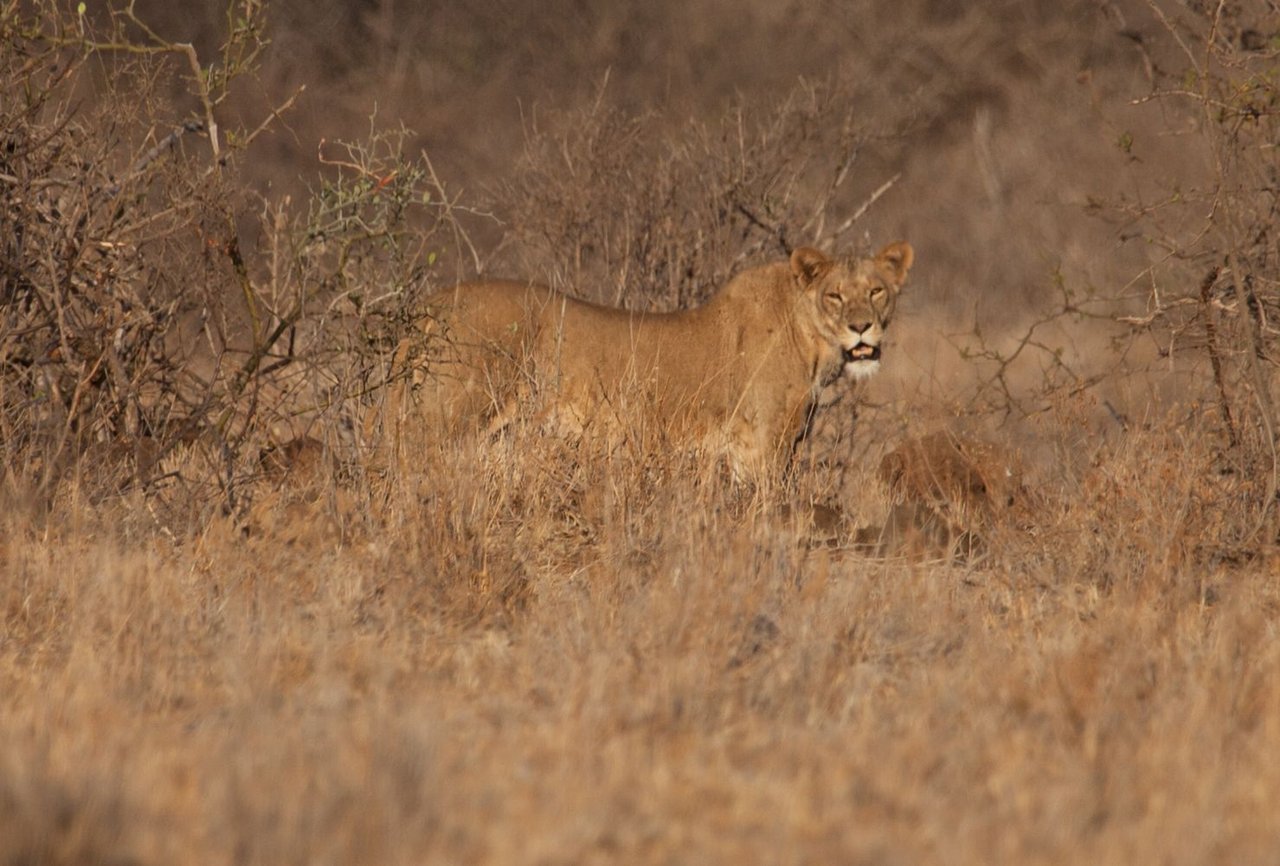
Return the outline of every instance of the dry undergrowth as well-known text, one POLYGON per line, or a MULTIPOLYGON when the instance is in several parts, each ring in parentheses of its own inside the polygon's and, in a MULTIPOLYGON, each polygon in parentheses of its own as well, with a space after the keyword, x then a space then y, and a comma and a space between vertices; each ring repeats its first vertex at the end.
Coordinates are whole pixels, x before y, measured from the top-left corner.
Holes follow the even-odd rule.
POLYGON ((983 568, 882 559, 813 544, 773 511, 674 460, 588 453, 520 431, 495 446, 450 448, 430 472, 401 480, 369 509, 343 509, 351 485, 325 469, 272 483, 301 510, 274 512, 276 526, 218 521, 187 543, 121 537, 122 510, 67 505, 44 531, 11 516, 4 526, 0 730, 6 764, 0 858, 4 862, 810 862, 885 861, 1132 862, 1133 858, 1251 862, 1278 842, 1270 807, 1280 790, 1269 756, 1280 744, 1280 641, 1268 624, 1280 609, 1273 573, 1260 560, 1238 566, 1197 555, 1194 541, 1210 531, 1192 486, 1169 488, 1185 460, 1155 434, 1138 449, 1099 450, 1065 511, 1046 510, 1041 538, 995 549, 983 568))

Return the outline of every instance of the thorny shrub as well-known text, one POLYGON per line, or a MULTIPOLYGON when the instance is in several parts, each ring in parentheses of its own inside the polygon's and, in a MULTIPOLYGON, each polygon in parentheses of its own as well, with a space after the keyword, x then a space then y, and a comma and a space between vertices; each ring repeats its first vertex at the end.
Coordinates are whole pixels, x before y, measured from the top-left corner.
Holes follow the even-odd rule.
POLYGON ((1245 503, 1233 502, 1226 509, 1241 519, 1226 522, 1219 543, 1231 547, 1277 541, 1277 419, 1273 394, 1280 353, 1280 332, 1275 325, 1280 309, 1280 165, 1280 81, 1275 77, 1280 50, 1280 22, 1273 2, 1209 2, 1190 4, 1185 11, 1153 0, 1149 3, 1178 47, 1168 59, 1152 61, 1153 91, 1142 99, 1157 101, 1191 122, 1209 168, 1206 182, 1194 188, 1171 188, 1162 200, 1121 202, 1122 210, 1142 239, 1159 252, 1151 268, 1133 281, 1147 290, 1145 313, 1121 319, 1136 334, 1154 339, 1166 356, 1200 356, 1203 388, 1199 395, 1207 424, 1217 435, 1219 457, 1210 472, 1241 479, 1231 486, 1249 489, 1245 503))
POLYGON ((0 20, 0 131, 0 378, 4 458, 9 472, 24 476, 46 495, 79 463, 77 458, 95 445, 182 437, 201 396, 178 402, 177 367, 167 360, 163 340, 187 290, 203 290, 216 275, 215 245, 224 237, 227 193, 220 160, 200 158, 184 139, 207 131, 204 119, 177 120, 156 105, 156 81, 169 59, 163 45, 128 41, 129 16, 110 16, 103 39, 92 36, 90 22, 43 3, 29 12, 11 3, 0 20), (107 86, 86 98, 87 84, 108 63, 107 86), (184 258, 201 267, 179 275, 174 262, 184 258))
POLYGON ((649 129, 662 126, 654 116, 610 109, 604 101, 531 130, 522 160, 503 194, 524 268, 593 300, 640 309, 681 309, 702 301, 743 266, 783 256, 802 244, 847 252, 862 214, 897 178, 887 178, 878 191, 856 208, 849 201, 847 182, 863 147, 885 132, 856 117, 857 98, 851 87, 835 81, 823 85, 801 84, 781 104, 764 108, 738 103, 716 119, 690 119, 670 146, 657 147, 649 129))
POLYGON ((192 453, 204 457, 205 504, 237 509, 236 487, 257 470, 257 454, 276 437, 289 437, 325 412, 341 413, 370 386, 368 360, 380 352, 385 321, 402 319, 435 260, 431 237, 450 221, 451 205, 426 161, 405 158, 400 135, 374 133, 366 143, 320 145, 326 175, 306 208, 261 198, 237 180, 237 163, 300 94, 286 98, 255 126, 220 125, 221 104, 241 77, 250 76, 265 45, 263 5, 257 0, 234 0, 227 8, 227 35, 215 61, 204 65, 190 44, 167 42, 134 15, 132 4, 93 16, 49 2, 7 5, 0 14, 0 440, 9 495, 46 503, 73 479, 97 497, 139 489, 150 494, 195 483, 192 453), (190 91, 194 110, 173 92, 190 91))
MULTIPOLYGON (((1178 396, 1191 410, 1176 425, 1189 435, 1207 437, 1213 444, 1210 463, 1199 463, 1202 506, 1225 517, 1204 523, 1195 546, 1219 557, 1236 557, 1280 541, 1277 502, 1280 467, 1274 388, 1280 355, 1280 233, 1280 84, 1276 72, 1280 49, 1280 23, 1274 3, 1261 0, 1181 4, 1148 0, 1148 7, 1168 38, 1154 41, 1133 36, 1148 71, 1151 90, 1132 99, 1135 105, 1156 103, 1165 111, 1164 132, 1181 136, 1202 155, 1204 170, 1198 178, 1167 180, 1158 194, 1100 191, 1089 207, 1098 215, 1116 222, 1119 242, 1147 246, 1149 264, 1124 286, 1080 289, 1061 277, 1055 280, 1056 302, 1031 324, 1011 350, 997 348, 978 333, 970 356, 989 371, 974 407, 1018 418, 1042 413, 1130 370, 1130 356, 1160 358, 1157 376, 1187 383, 1178 396), (1067 322, 1089 322, 1094 329, 1111 325, 1114 338, 1105 362, 1088 371, 1075 368, 1049 334, 1067 322), (1039 365, 1038 388, 1029 390, 1017 378, 1018 366, 1033 358, 1039 365), (1231 493, 1217 498, 1210 492, 1222 489, 1231 493)), ((1115 144, 1140 165, 1143 142, 1118 125, 1115 144)), ((1137 424, 1103 400, 1114 421, 1130 432, 1137 424)))

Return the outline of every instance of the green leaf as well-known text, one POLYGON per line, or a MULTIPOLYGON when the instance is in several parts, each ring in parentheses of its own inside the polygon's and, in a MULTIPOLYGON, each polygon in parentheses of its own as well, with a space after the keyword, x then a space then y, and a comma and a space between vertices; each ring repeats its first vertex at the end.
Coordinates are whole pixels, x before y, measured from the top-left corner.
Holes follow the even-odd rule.
POLYGON ((80 16, 84 16, 86 12, 87 7, 85 2, 80 2, 77 7, 77 14, 80 16))

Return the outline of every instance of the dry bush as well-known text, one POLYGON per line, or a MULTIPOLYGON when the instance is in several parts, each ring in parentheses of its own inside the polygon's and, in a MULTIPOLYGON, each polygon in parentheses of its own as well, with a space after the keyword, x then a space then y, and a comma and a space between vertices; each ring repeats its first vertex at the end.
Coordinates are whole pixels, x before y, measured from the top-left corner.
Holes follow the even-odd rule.
POLYGON ((453 217, 455 206, 425 156, 411 157, 404 150, 405 133, 373 131, 361 142, 327 144, 320 156, 329 169, 302 211, 288 202, 263 203, 253 264, 238 269, 234 293, 223 299, 221 320, 204 313, 182 333, 203 346, 183 356, 185 371, 207 383, 219 400, 206 437, 160 461, 147 487, 153 501, 179 511, 193 503, 215 503, 224 511, 241 515, 269 475, 297 471, 300 457, 308 463, 307 480, 345 483, 374 465, 367 451, 381 446, 362 436, 364 420, 389 380, 392 351, 414 318, 418 300, 430 290, 441 261, 473 253, 453 217))
POLYGON ((660 144, 654 130, 672 125, 657 113, 636 115, 607 107, 607 87, 593 107, 547 121, 531 131, 514 178, 502 193, 504 213, 509 213, 519 268, 592 300, 635 309, 681 309, 702 301, 746 264, 784 256, 801 244, 845 252, 869 203, 855 209, 847 204, 845 182, 856 168, 858 153, 876 133, 869 123, 855 121, 856 103, 849 87, 801 85, 778 106, 737 104, 715 120, 691 120, 672 134, 672 142, 660 144))
MULTIPOLYGON (((1229 508, 1230 520, 1192 522, 1188 547, 1210 558, 1252 556, 1274 547, 1278 539, 1274 337, 1280 257, 1274 226, 1278 215, 1276 147, 1280 144, 1280 100, 1273 73, 1280 47, 1274 3, 1195 3, 1183 9, 1153 0, 1144 5, 1107 4, 1106 12, 1123 27, 1144 16, 1151 26, 1126 31, 1143 57, 1149 90, 1132 95, 1135 108, 1160 110, 1156 125, 1133 128, 1134 115, 1113 108, 1107 117, 1118 149, 1130 159, 1123 192, 1099 187, 1089 198, 1088 212, 1112 225, 1119 244, 1116 261, 1138 250, 1146 261, 1113 282, 1097 286, 1057 270, 1051 284, 1052 294, 1023 328, 990 332, 977 327, 959 353, 980 372, 969 409, 1014 420, 1055 413, 1055 407, 1098 393, 1095 429, 1169 437, 1154 448, 1177 447, 1189 464, 1181 469, 1154 453, 1149 475, 1134 475, 1136 504, 1146 487, 1173 472, 1190 472, 1207 507, 1229 508), (1170 139, 1181 143, 1181 160, 1167 158, 1170 139), (1145 391, 1145 401, 1125 398, 1134 391, 1145 391)), ((1110 509, 1095 501, 1099 515, 1110 509)))
POLYGON ((62 11, 51 4, 7 9, 0 21, 4 82, 0 176, 3 270, 0 274, 0 422, 9 491, 28 501, 47 501, 73 480, 96 497, 138 490, 151 498, 165 524, 217 508, 239 511, 263 446, 319 430, 328 447, 351 446, 354 404, 378 386, 381 353, 409 312, 442 248, 463 249, 459 235, 436 235, 450 225, 454 205, 428 163, 404 152, 405 133, 372 132, 364 142, 324 145, 319 156, 328 173, 303 207, 254 195, 238 179, 238 164, 293 97, 287 98, 255 126, 219 126, 218 118, 237 76, 252 74, 262 48, 261 5, 247 1, 228 6, 228 33, 215 61, 205 67, 189 45, 166 42, 134 15, 131 6, 93 16, 62 11), (189 114, 170 92, 182 84, 191 88, 198 108, 189 114))
MULTIPOLYGON (((1273 75, 1280 52, 1280 23, 1271 2, 1199 4, 1180 12, 1151 3, 1179 49, 1154 67, 1153 92, 1145 99, 1158 102, 1193 126, 1187 143, 1199 151, 1209 169, 1206 183, 1170 189, 1162 201, 1124 201, 1122 211, 1140 237, 1160 251, 1151 268, 1135 278, 1135 287, 1145 291, 1146 310, 1125 320, 1139 333, 1152 339, 1167 357, 1197 357, 1207 375, 1200 397, 1217 420, 1226 458, 1245 476, 1269 475, 1272 479, 1258 508, 1271 509, 1276 489, 1276 417, 1273 396, 1277 347, 1273 321, 1280 308, 1280 240, 1274 230, 1280 213, 1280 164, 1274 156, 1280 143, 1280 93, 1273 75)), ((1275 541, 1275 523, 1267 541, 1275 541)))
POLYGON ((1031 509, 1016 513, 1015 522, 998 524, 988 546, 997 572, 1025 573, 1050 587, 1086 581, 1101 591, 1170 592, 1181 597, 1198 597, 1226 569, 1243 567, 1254 573, 1267 571, 1255 534, 1262 515, 1264 478, 1245 478, 1225 469, 1210 426, 1191 418, 1168 416, 1153 419, 1140 429, 1094 440, 1067 426, 1060 430, 1061 447, 1073 450, 1056 468, 1039 472, 1031 509))
MULTIPOLYGON (((172 281, 174 262, 182 256, 201 256, 203 244, 225 231, 218 218, 227 198, 217 163, 187 153, 185 138, 203 130, 202 120, 182 123, 155 110, 153 82, 167 66, 160 48, 122 55, 104 92, 86 95, 85 82, 101 60, 84 21, 43 4, 33 11, 11 4, 0 23, 4 68, 2 175, 0 182, 4 266, 0 294, 4 318, 0 342, 0 367, 3 371, 3 435, 6 468, 46 495, 91 446, 128 445, 183 427, 187 408, 177 404, 177 366, 166 359, 163 344, 187 280, 172 281)), ((127 22, 112 17, 104 43, 122 35, 127 22)))
POLYGON ((110 490, 146 480, 158 456, 209 429, 254 376, 248 364, 220 383, 192 376, 185 361, 192 344, 175 343, 183 316, 193 309, 216 317, 243 267, 235 221, 241 207, 231 179, 234 153, 254 138, 252 130, 219 130, 213 114, 233 79, 251 66, 261 45, 255 3, 246 5, 216 67, 203 67, 194 53, 155 38, 129 11, 108 10, 100 21, 43 3, 31 8, 11 4, 0 23, 4 63, 2 203, 4 270, 0 277, 0 373, 3 383, 3 437, 9 485, 48 498, 64 479, 79 474, 92 485, 110 490), (200 109, 184 118, 163 100, 164 85, 175 78, 192 83, 200 109))
POLYGON ((1193 389, 1182 398, 1197 401, 1202 418, 1186 428, 1206 438, 1212 458, 1199 461, 1192 474, 1211 498, 1224 484, 1240 492, 1217 505, 1234 516, 1228 529, 1208 533, 1199 543, 1216 552, 1272 547, 1277 541, 1277 420, 1274 399, 1277 344, 1272 320, 1280 307, 1280 242, 1274 229, 1280 213, 1276 149, 1280 144, 1280 93, 1273 75, 1280 52, 1280 23, 1272 3, 1208 3, 1177 11, 1154 0, 1149 4, 1166 29, 1171 45, 1153 60, 1153 90, 1145 99, 1162 104, 1172 117, 1188 123, 1187 144, 1198 151, 1207 167, 1203 183, 1170 187, 1160 199, 1120 202, 1129 235, 1139 237, 1157 251, 1149 268, 1134 277, 1134 289, 1144 293, 1145 310, 1122 318, 1138 339, 1149 340, 1163 359, 1196 370, 1193 389))
MULTIPOLYGON (((1045 272, 1058 262, 1102 282, 1122 268, 1094 252, 1106 235, 1079 212, 1087 194, 1108 185, 1122 161, 1077 75, 1090 72, 1103 99, 1127 99, 1143 69, 1139 52, 1125 32, 1142 32, 1143 20, 1118 27, 1094 0, 1010 0, 969 7, 921 0, 889 4, 876 0, 744 0, 738 3, 656 0, 587 7, 571 1, 487 0, 445 8, 405 3, 273 0, 268 20, 275 50, 263 61, 263 90, 277 92, 308 82, 308 93, 287 120, 293 136, 276 136, 245 169, 261 184, 288 185, 312 158, 319 137, 360 138, 373 101, 384 116, 405 118, 446 178, 476 195, 502 184, 525 148, 526 131, 552 129, 560 116, 601 107, 645 122, 645 165, 689 134, 693 115, 713 129, 734 105, 744 105, 758 129, 767 110, 785 101, 799 80, 852 82, 857 88, 831 121, 854 110, 860 130, 897 132, 908 118, 910 135, 882 137, 867 147, 846 186, 846 215, 891 176, 903 176, 876 214, 876 234, 892 226, 928 252, 930 304, 945 304, 950 316, 976 312, 983 323, 1014 321, 1045 294, 1045 272)), ((220 38, 222 23, 207 3, 183 9, 153 0, 137 0, 169 38, 212 47, 220 38)), ((493 194, 493 211, 508 224, 513 223, 501 190, 493 194)), ((243 93, 228 108, 254 113, 255 94, 243 93)), ((1128 14, 1142 0, 1122 0, 1128 14)))
MULTIPOLYGON (((811 3, 687 4, 671 1, 586 6, 570 0, 480 2, 440 7, 382 2, 350 3, 339 0, 276 0, 270 10, 271 36, 277 49, 262 67, 268 89, 287 88, 305 80, 319 96, 300 105, 290 121, 301 142, 279 141, 273 159, 251 168, 259 178, 288 183, 280 176, 310 156, 310 142, 321 136, 357 136, 375 98, 382 112, 407 119, 421 133, 414 144, 428 148, 444 173, 473 189, 493 187, 522 148, 521 124, 542 112, 581 108, 594 102, 600 82, 610 78, 610 102, 634 113, 662 103, 679 111, 669 119, 680 125, 686 110, 719 109, 737 94, 748 92, 786 93, 800 75, 823 76, 833 68, 832 53, 840 48, 840 34, 823 26, 826 11, 811 3), (731 63, 721 47, 735 45, 731 63)), ((157 0, 138 0, 139 7, 170 39, 190 39, 199 46, 216 44, 223 24, 206 5, 184 11, 157 0)))

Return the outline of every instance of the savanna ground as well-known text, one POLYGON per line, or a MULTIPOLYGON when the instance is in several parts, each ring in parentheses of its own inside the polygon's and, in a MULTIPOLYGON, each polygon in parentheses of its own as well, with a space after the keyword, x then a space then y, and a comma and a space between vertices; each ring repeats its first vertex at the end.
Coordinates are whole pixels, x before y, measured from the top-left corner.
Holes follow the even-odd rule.
POLYGON ((1274 2, 728 2, 412 4, 353 2, 71 4, 7 0, 0 16, 0 863, 1272 863, 1280 852, 1280 653, 1276 483, 1280 11, 1274 2), (390 353, 427 292, 472 274, 517 274, 633 309, 695 304, 736 270, 805 243, 862 253, 902 236, 918 251, 879 378, 862 394, 835 393, 788 486, 747 490, 645 429, 620 446, 550 440, 524 424, 491 441, 386 442, 377 425, 390 353), (961 439, 987 475, 977 503, 919 502, 877 470, 886 453, 940 430, 961 439), (903 506, 929 509, 981 536, 966 556, 929 544, 878 550, 859 543, 903 506), (837 526, 810 526, 808 503, 845 515, 837 526))

